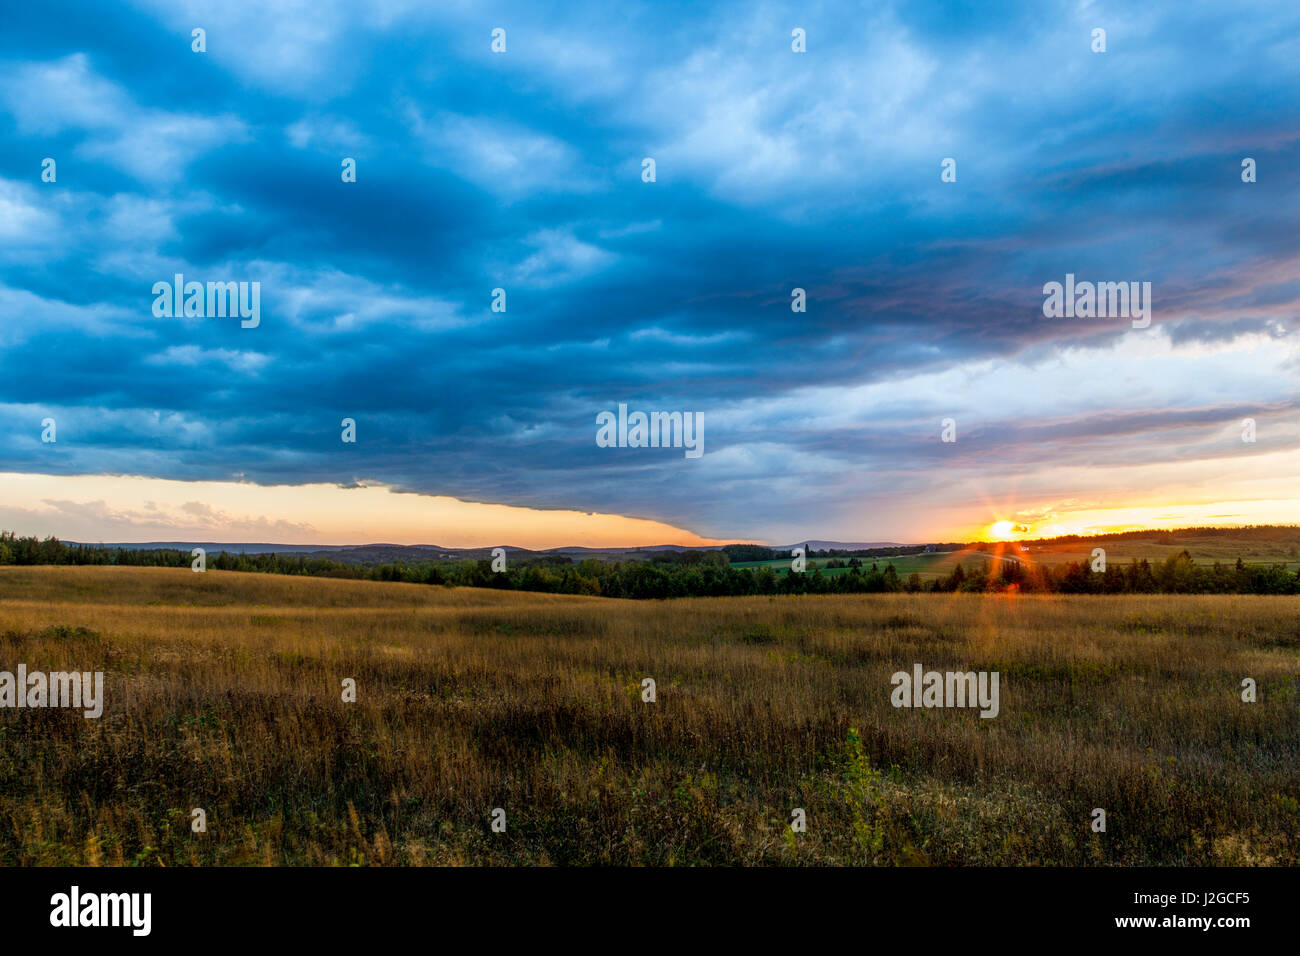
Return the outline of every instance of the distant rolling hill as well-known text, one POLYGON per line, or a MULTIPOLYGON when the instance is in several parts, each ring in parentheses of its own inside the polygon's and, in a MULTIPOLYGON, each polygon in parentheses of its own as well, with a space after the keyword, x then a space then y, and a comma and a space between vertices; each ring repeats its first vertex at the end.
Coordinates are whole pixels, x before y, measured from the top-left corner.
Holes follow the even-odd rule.
POLYGON ((666 551, 719 550, 715 548, 691 548, 686 546, 666 545, 620 548, 593 548, 578 546, 534 550, 508 545, 496 545, 477 548, 459 548, 434 545, 404 545, 380 543, 344 546, 261 543, 237 543, 164 541, 115 543, 66 541, 68 544, 109 549, 139 550, 175 550, 187 552, 200 547, 212 555, 223 551, 233 554, 278 554, 327 559, 346 564, 367 565, 402 562, 409 563, 435 561, 489 558, 495 547, 500 547, 514 557, 545 557, 566 556, 574 559, 627 560, 666 551))
POLYGON ((804 547, 810 550, 866 550, 909 546, 898 542, 888 541, 864 542, 843 542, 812 539, 789 545, 779 546, 773 546, 773 550, 780 551, 788 551, 797 547, 804 547))
MULTIPOLYGON (((1284 563, 1291 567, 1300 566, 1300 528, 1292 526, 1261 526, 1240 528, 1195 528, 1139 531, 1006 542, 907 544, 884 541, 851 542, 811 539, 791 545, 770 547, 778 556, 796 547, 806 547, 809 552, 862 552, 865 558, 894 557, 898 548, 918 562, 935 573, 953 563, 985 557, 992 552, 1005 559, 1047 563, 1090 560, 1093 547, 1104 547, 1110 560, 1127 562, 1135 559, 1162 560, 1186 549, 1196 563, 1233 562, 1239 557, 1249 563, 1284 563), (962 555, 943 561, 941 556, 961 551, 962 555), (930 558, 916 553, 923 550, 935 552, 930 558)), ((490 558, 494 545, 476 548, 380 543, 341 546, 246 543, 160 541, 140 543, 80 543, 86 546, 135 550, 170 549, 187 552, 198 546, 210 553, 280 554, 324 559, 361 566, 490 558)), ((676 545, 612 548, 573 546, 534 550, 501 544, 513 559, 566 557, 576 561, 591 559, 606 561, 646 560, 662 552, 717 551, 718 547, 695 548, 676 545)), ((912 563, 898 563, 899 572, 913 571, 912 563)), ((755 560, 736 563, 752 565, 769 563, 755 560)))

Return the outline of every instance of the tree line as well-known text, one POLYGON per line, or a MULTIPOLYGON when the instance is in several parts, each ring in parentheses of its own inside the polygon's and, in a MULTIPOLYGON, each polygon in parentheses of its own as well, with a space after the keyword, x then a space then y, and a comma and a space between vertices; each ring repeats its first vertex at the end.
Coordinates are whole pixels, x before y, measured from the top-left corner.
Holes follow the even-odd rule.
MULTIPOLYGON (((1300 571, 1292 573, 1283 565, 1194 563, 1186 550, 1156 562, 1140 559, 1094 571, 1086 561, 1051 565, 985 561, 971 571, 958 564, 948 574, 924 581, 915 572, 903 580, 892 565, 860 564, 833 576, 817 568, 804 573, 780 573, 771 567, 731 568, 726 551, 665 553, 647 561, 574 560, 563 555, 513 560, 504 571, 493 571, 490 559, 445 562, 394 562, 366 566, 350 565, 328 559, 279 553, 239 554, 223 551, 205 556, 210 570, 271 573, 642 599, 705 596, 927 592, 1114 594, 1174 593, 1187 594, 1300 594, 1300 571)), ((56 538, 23 537, 0 532, 0 565, 108 565, 190 568, 191 554, 177 549, 136 549, 63 543, 56 538)))

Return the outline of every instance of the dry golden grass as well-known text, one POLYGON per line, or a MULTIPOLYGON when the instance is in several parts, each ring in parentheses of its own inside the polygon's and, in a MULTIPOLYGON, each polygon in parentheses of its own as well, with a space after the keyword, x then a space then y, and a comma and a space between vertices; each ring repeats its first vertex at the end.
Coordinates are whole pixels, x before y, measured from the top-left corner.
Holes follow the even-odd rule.
POLYGON ((1032 597, 917 595, 695 599, 653 603, 384 583, 145 568, 0 568, 0 668, 104 670, 107 704, 99 721, 61 710, 0 710, 0 862, 8 864, 724 864, 1293 864, 1300 861, 1300 600, 1240 596, 1032 597), (1001 671, 1001 716, 987 721, 972 710, 899 710, 889 706, 890 675, 920 661, 926 668, 1001 671), (792 835, 788 827, 792 807, 807 810, 808 833, 792 835), (208 833, 190 832, 190 808, 207 810, 208 833), (1259 703, 1241 703, 1240 680, 1258 681, 1259 703), (492 808, 507 809, 507 833, 489 832, 492 808), (641 702, 640 680, 657 679, 658 703, 641 702), (340 701, 342 678, 356 678, 358 703, 340 701), (1088 828, 1094 806, 1108 811, 1106 834, 1088 828))

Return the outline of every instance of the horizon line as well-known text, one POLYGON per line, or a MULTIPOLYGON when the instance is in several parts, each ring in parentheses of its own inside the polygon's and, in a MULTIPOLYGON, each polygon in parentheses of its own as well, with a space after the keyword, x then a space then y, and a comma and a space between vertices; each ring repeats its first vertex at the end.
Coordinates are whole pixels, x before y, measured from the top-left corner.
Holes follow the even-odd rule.
MULTIPOLYGON (((593 546, 583 545, 561 545, 543 548, 534 548, 505 544, 467 546, 424 543, 406 544, 379 541, 354 544, 299 543, 284 541, 223 541, 198 539, 87 541, 50 535, 54 539, 66 544, 100 548, 155 545, 161 548, 170 545, 217 545, 225 547, 249 546, 328 550, 376 548, 420 548, 449 551, 488 551, 498 548, 536 553, 559 551, 644 551, 669 549, 717 551, 729 546, 754 546, 784 551, 800 545, 799 540, 785 546, 760 541, 740 539, 705 545, 678 544, 669 542, 657 544, 593 546)), ((1151 527, 1076 533, 1033 538, 1029 537, 1009 539, 986 538, 897 542, 893 541, 867 542, 840 541, 812 537, 802 540, 804 544, 817 543, 859 550, 890 547, 923 547, 940 544, 974 545, 983 544, 999 545, 1040 543, 1073 539, 1090 539, 1137 534, 1170 534, 1192 531, 1236 531, 1271 528, 1300 530, 1300 524, 1268 523, 1264 524, 1190 525, 1167 528, 1151 527)), ((38 537, 0 529, 0 534, 11 534, 15 537, 38 537)))

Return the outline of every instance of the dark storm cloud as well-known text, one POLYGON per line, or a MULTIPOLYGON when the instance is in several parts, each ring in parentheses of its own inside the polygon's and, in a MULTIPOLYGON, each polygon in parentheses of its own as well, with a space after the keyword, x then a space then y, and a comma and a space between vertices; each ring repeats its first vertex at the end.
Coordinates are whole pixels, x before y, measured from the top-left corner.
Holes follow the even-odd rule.
MULTIPOLYGON (((1081 326, 1043 319, 1041 285, 1075 272, 1080 279, 1154 282, 1159 322, 1175 346, 1227 344, 1254 333, 1286 339, 1300 288, 1295 259, 1295 11, 1269 4, 1221 13, 1206 5, 1154 3, 1133 14, 1080 18, 1068 4, 901 4, 863 13, 856 6, 632 5, 609 15, 527 5, 436 12, 396 3, 381 13, 333 3, 267 13, 261 5, 53 5, 15 9, 0 40, 0 203, 10 223, 0 234, 5 329, 0 371, 5 470, 105 471, 278 482, 379 480, 412 490, 521 505, 607 510, 673 520, 707 534, 741 533, 755 518, 736 485, 782 480, 796 455, 832 468, 922 472, 934 462, 933 417, 962 395, 917 392, 916 378, 986 362, 1042 361, 1055 350, 1113 347, 1127 324, 1081 326), (704 411, 715 466, 594 447, 595 413, 617 406, 704 411), (178 271, 188 279, 261 281, 262 325, 245 331, 235 319, 155 319, 151 286, 178 271), (857 421, 808 426, 804 389, 899 384, 897 401, 874 395, 857 421), (33 437, 44 411, 58 411, 65 443, 55 452, 33 437), (355 416, 362 441, 341 447, 338 422, 355 416), (488 32, 509 27, 509 53, 491 55, 488 32), (1089 31, 1109 25, 1109 52, 1090 53, 1089 31), (790 54, 791 26, 808 29, 809 53, 790 54), (58 184, 38 182, 42 157, 59 159, 58 184), (190 52, 190 27, 205 26, 209 53, 190 52), (1240 159, 1259 161, 1259 183, 1240 183, 1240 159), (958 183, 940 183, 939 161, 958 158, 958 183), (658 183, 640 182, 641 157, 657 158, 658 183), (343 156, 358 160, 357 183, 339 182, 343 156), (790 312, 792 288, 808 291, 807 313, 790 312), (508 290, 507 313, 489 311, 495 287, 508 290)), ((1130 407, 1049 430, 1052 441, 1089 436, 1149 443, 1150 429, 1180 429, 1205 406, 1190 402, 1148 421, 1130 407)), ((1000 421, 976 432, 1011 464, 1038 462, 1026 419, 1045 399, 1008 392, 1000 421)), ((795 491, 773 506, 786 520, 818 521, 842 474, 795 491)), ((1171 357, 1150 372, 1171 389, 1181 372, 1171 357)), ((1265 382, 1240 407, 1277 400, 1265 382)))

